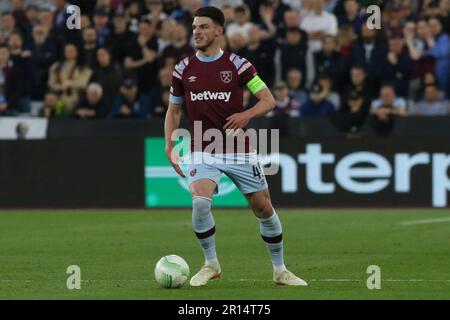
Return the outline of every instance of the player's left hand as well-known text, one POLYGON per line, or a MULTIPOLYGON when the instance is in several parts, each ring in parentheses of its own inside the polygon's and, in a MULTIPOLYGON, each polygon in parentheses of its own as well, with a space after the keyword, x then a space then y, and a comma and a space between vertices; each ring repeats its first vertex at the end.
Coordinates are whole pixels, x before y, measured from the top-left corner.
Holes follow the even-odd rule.
POLYGON ((225 130, 230 129, 228 130, 233 130, 242 129, 248 124, 251 119, 250 118, 245 112, 240 112, 242 113, 236 113, 230 116, 226 119, 227 121, 223 128, 225 130))

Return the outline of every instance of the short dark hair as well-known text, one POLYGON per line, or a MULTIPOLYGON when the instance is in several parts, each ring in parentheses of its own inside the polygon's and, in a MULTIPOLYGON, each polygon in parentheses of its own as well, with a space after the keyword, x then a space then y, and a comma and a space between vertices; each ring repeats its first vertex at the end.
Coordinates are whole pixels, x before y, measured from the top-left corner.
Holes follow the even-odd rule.
POLYGON ((223 12, 219 9, 215 7, 207 6, 206 7, 202 7, 197 10, 194 15, 194 17, 207 17, 213 20, 214 22, 222 27, 224 26, 225 20, 223 12))

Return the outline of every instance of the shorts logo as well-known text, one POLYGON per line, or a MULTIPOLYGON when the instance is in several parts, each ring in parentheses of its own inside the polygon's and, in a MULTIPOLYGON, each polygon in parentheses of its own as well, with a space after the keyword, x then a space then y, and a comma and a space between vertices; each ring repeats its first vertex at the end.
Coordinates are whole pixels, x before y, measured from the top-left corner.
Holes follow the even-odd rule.
POLYGON ((223 83, 224 82, 226 84, 230 83, 232 79, 232 72, 230 71, 221 71, 220 73, 220 77, 223 83))
POLYGON ((195 175, 197 171, 198 170, 194 169, 190 171, 190 175, 191 177, 195 176, 195 175))

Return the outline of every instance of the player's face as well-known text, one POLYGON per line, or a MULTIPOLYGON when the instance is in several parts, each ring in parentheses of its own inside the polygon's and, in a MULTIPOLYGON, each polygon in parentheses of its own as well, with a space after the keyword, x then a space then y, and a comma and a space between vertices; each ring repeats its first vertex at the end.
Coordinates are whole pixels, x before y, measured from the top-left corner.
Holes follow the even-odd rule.
POLYGON ((221 33, 221 27, 217 26, 210 18, 206 17, 195 17, 192 27, 193 31, 194 40, 194 44, 195 48, 201 51, 205 51, 212 45, 219 40, 221 33))

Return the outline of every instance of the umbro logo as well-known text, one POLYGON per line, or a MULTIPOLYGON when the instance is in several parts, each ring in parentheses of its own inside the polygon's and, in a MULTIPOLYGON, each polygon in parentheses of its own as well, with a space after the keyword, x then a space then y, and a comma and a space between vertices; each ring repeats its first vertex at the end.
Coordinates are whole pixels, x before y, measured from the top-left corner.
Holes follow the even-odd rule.
POLYGON ((189 82, 194 82, 198 79, 197 78, 196 76, 191 76, 187 79, 189 79, 189 82))

